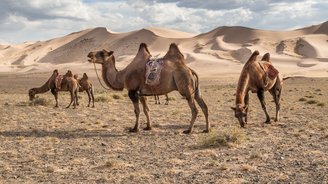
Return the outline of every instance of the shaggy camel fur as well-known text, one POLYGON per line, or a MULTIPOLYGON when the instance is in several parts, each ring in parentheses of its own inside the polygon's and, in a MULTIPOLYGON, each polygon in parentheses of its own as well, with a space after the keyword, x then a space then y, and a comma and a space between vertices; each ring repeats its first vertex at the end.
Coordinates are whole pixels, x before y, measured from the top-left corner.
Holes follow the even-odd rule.
POLYGON ((140 116, 139 100, 140 100, 147 119, 147 127, 143 130, 151 130, 152 128, 146 96, 161 95, 166 94, 174 90, 178 90, 181 95, 185 96, 192 112, 192 116, 189 128, 183 132, 186 133, 191 133, 193 129, 194 123, 198 112, 195 104, 195 100, 200 106, 205 116, 206 122, 206 128, 204 132, 210 132, 210 124, 208 120, 208 108, 201 96, 198 77, 196 73, 185 65, 184 57, 178 48, 176 44, 171 44, 169 49, 164 58, 164 66, 161 72, 159 85, 154 86, 150 86, 145 83, 145 68, 147 62, 151 56, 146 44, 142 43, 139 47, 138 53, 130 64, 121 71, 118 71, 115 66, 115 59, 112 51, 109 52, 105 50, 95 52, 91 52, 88 54, 89 62, 94 63, 102 64, 102 73, 103 79, 107 86, 108 86, 115 90, 122 90, 127 87, 128 95, 133 103, 136 119, 135 126, 129 132, 137 132, 139 129, 139 114, 140 116))
POLYGON ((275 121, 279 121, 280 100, 282 88, 282 79, 277 75, 271 77, 267 77, 269 72, 268 68, 272 67, 269 53, 266 53, 261 60, 265 62, 263 63, 256 60, 257 56, 259 55, 259 51, 254 51, 250 58, 245 64, 241 73, 238 84, 237 88, 236 97, 236 106, 231 108, 235 111, 235 116, 239 121, 241 127, 244 127, 245 123, 247 123, 247 117, 249 101, 249 91, 256 93, 259 99, 263 110, 264 110, 266 117, 265 123, 270 124, 270 117, 267 111, 266 106, 264 94, 265 91, 269 91, 273 97, 276 107, 276 114, 275 121))
MULTIPOLYGON (((156 104, 161 104, 160 100, 159 95, 154 95, 155 103, 156 104)), ((168 94, 165 94, 166 100, 165 105, 168 105, 169 103, 169 99, 168 94)))
MULTIPOLYGON (((78 79, 78 75, 76 74, 75 73, 74 77, 78 82, 80 86, 79 88, 79 92, 81 92, 86 91, 86 92, 88 96, 88 103, 87 107, 90 107, 90 104, 92 100, 92 105, 93 109, 95 107, 94 102, 94 90, 92 82, 90 81, 86 73, 84 73, 82 78, 78 79)), ((77 105, 79 105, 78 103, 77 105)))
MULTIPOLYGON (((78 99, 74 97, 78 96, 76 94, 78 86, 78 82, 72 77, 72 73, 70 71, 66 73, 63 77, 61 88, 59 89, 56 88, 56 79, 59 74, 57 69, 53 71, 53 73, 46 83, 42 85, 43 86, 37 88, 33 88, 29 89, 28 93, 29 95, 29 99, 32 100, 34 99, 36 94, 39 94, 44 93, 50 90, 52 91, 50 92, 54 95, 56 103, 55 107, 58 107, 58 91, 70 91, 71 95, 71 101, 69 105, 65 108, 69 108, 73 100, 74 102, 78 99)), ((75 109, 75 105, 73 103, 74 107, 75 109)))

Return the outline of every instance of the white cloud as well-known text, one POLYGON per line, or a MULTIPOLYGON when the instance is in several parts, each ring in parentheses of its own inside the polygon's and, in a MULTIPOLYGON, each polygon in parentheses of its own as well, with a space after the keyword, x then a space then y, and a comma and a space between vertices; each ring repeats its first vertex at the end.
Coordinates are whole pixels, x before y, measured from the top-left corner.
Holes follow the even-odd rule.
POLYGON ((106 27, 111 30, 121 32, 125 32, 152 26, 172 28, 194 33, 205 32, 209 31, 217 27, 226 25, 230 26, 239 25, 262 29, 285 29, 305 26, 326 21, 328 14, 326 10, 328 7, 328 2, 321 0, 290 0, 286 1, 278 0, 248 0, 244 1, 240 0, 233 0, 221 1, 211 0, 207 1, 189 0, 171 0, 165 1, 157 0, 115 0, 111 1, 91 0, 87 1, 77 0, 66 1, 60 0, 45 1, 41 0, 2 0, 0 4, 0 40, 4 40, 8 42, 22 42, 28 40, 40 40, 49 39, 91 27, 106 27))

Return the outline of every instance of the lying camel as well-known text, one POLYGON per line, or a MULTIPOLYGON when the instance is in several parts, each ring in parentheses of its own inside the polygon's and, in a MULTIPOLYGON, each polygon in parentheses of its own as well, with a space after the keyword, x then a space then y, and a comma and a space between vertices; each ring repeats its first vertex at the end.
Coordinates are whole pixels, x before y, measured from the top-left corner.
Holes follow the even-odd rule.
MULTIPOLYGON (((86 91, 86 92, 88 96, 88 101, 89 99, 87 107, 90 107, 91 100, 92 102, 92 107, 95 107, 94 102, 94 90, 92 82, 90 81, 86 73, 84 73, 82 78, 78 79, 78 75, 76 74, 75 73, 74 77, 78 82, 80 86, 79 88, 79 92, 81 92, 86 91)), ((78 103, 77 105, 79 105, 78 103)))
POLYGON ((256 92, 259 99, 263 110, 264 110, 266 117, 265 123, 270 124, 270 117, 267 111, 266 106, 264 94, 265 91, 269 91, 273 97, 276 107, 276 114, 275 121, 279 120, 280 101, 282 88, 282 78, 279 77, 278 72, 272 65, 270 58, 270 54, 268 53, 265 54, 262 59, 263 63, 256 60, 257 56, 259 55, 259 51, 254 51, 250 58, 245 64, 241 72, 237 88, 236 97, 236 106, 231 108, 235 111, 235 116, 239 121, 241 128, 247 123, 247 119, 249 100, 249 96, 248 92, 251 91, 255 94, 256 92))
POLYGON ((139 102, 140 101, 147 119, 147 127, 143 130, 151 130, 152 128, 146 96, 161 95, 166 94, 174 90, 178 90, 182 96, 185 96, 192 112, 192 116, 189 128, 183 132, 186 133, 192 133, 194 124, 198 111, 195 104, 195 100, 199 104, 205 116, 206 122, 206 128, 203 132, 210 132, 210 124, 208 120, 208 107, 201 96, 198 76, 195 71, 188 68, 185 63, 183 54, 181 53, 176 44, 172 43, 163 59, 164 66, 161 72, 160 83, 155 86, 150 86, 145 83, 145 67, 151 56, 146 44, 145 43, 141 43, 137 54, 131 63, 127 67, 120 71, 117 70, 115 64, 115 59, 112 51, 109 52, 104 50, 88 53, 89 62, 94 63, 102 64, 102 77, 107 86, 115 90, 122 90, 127 87, 129 97, 133 103, 136 120, 134 128, 130 129, 130 132, 137 132, 139 129, 139 117, 140 113, 139 102))
POLYGON ((50 77, 47 82, 40 87, 36 88, 32 88, 28 90, 29 98, 30 100, 34 100, 36 94, 39 94, 44 93, 50 90, 52 91, 50 92, 54 95, 55 99, 56 102, 55 107, 58 107, 58 92, 61 91, 69 91, 71 92, 71 103, 65 108, 69 108, 71 104, 74 100, 72 96, 72 92, 75 95, 78 87, 78 83, 73 77, 69 77, 70 74, 71 76, 71 72, 69 72, 63 76, 62 82, 60 86, 57 85, 56 82, 59 77, 59 73, 57 69, 56 69, 50 77))

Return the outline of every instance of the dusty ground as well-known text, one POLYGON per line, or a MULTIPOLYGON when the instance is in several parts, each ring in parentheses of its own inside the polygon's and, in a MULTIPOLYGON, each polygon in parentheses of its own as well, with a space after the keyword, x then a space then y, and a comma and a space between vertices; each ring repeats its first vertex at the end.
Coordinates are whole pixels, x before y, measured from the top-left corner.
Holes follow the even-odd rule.
MULTIPOLYGON (((328 97, 326 93, 328 78, 313 79, 299 78, 286 80, 282 99, 281 121, 262 127, 261 123, 265 118, 256 96, 251 94, 249 123, 246 129, 241 129, 230 108, 234 103, 234 96, 237 79, 230 80, 202 80, 202 94, 209 107, 210 119, 214 130, 209 134, 201 133, 205 126, 204 117, 201 113, 197 119, 194 134, 185 135, 181 132, 187 128, 191 114, 186 102, 176 93, 170 93, 171 100, 169 105, 154 105, 153 97, 149 99, 154 130, 148 132, 142 130, 136 134, 127 131, 134 123, 134 115, 132 106, 125 92, 103 92, 98 85, 96 97, 104 102, 96 102, 96 108, 86 108, 86 94, 79 94, 81 105, 76 109, 65 109, 69 99, 65 92, 60 95, 60 108, 53 108, 54 100, 50 93, 38 96, 51 102, 45 105, 29 106, 27 91, 30 85, 37 86, 44 82, 43 74, 0 76, 0 183, 167 183, 328 183, 328 120, 327 115, 328 97), (207 138, 218 140, 224 136, 225 131, 227 143, 212 144, 207 138)), ((270 114, 274 115, 274 106, 268 93, 266 97, 270 114)), ((145 127, 145 116, 141 114, 141 127, 145 127)))

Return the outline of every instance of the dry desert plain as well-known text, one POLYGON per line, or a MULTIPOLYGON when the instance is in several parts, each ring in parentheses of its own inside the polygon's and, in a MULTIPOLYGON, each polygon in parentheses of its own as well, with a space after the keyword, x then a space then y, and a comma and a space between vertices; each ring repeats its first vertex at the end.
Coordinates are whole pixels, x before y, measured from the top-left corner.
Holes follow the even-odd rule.
MULTIPOLYGON (((262 126, 265 117, 255 94, 251 95, 249 123, 245 129, 241 129, 230 108, 234 103, 234 96, 237 79, 207 79, 201 81, 203 96, 209 107, 212 132, 208 134, 201 133, 205 126, 204 116, 200 113, 197 119, 194 134, 186 135, 181 132, 189 126, 190 110, 185 100, 176 92, 170 93, 170 105, 155 105, 152 96, 149 100, 154 129, 137 133, 129 133, 128 129, 134 125, 133 106, 125 92, 105 91, 96 83, 96 108, 87 108, 87 97, 85 93, 80 93, 80 106, 76 109, 64 109, 69 100, 69 94, 65 92, 60 93, 60 108, 54 108, 54 99, 50 92, 40 96, 43 105, 32 104, 28 101, 27 90, 32 83, 44 83, 45 73, 30 75, 19 75, 1 76, 0 103, 1 122, 0 139, 0 179, 1 183, 169 183, 312 183, 328 183, 328 119, 326 115, 328 98, 326 94, 328 78, 293 78, 285 81, 282 98, 281 121, 262 126)), ((274 116, 274 105, 268 93, 266 97, 270 114, 274 116)), ((145 116, 141 114, 141 127, 145 126, 145 116)), ((162 103, 165 97, 161 97, 162 103)))
MULTIPOLYGON (((0 183, 328 183, 328 119, 326 114, 328 109, 328 64, 327 60, 328 21, 324 23, 290 31, 270 31, 239 27, 220 27, 208 32, 197 35, 161 28, 148 28, 126 33, 115 33, 103 28, 88 29, 45 41, 27 42, 15 45, 0 45, 0 183), (171 42, 177 43, 186 60, 188 66, 192 68, 199 74, 202 95, 209 108, 209 119, 212 125, 212 131, 207 134, 201 133, 205 126, 204 115, 200 112, 196 121, 194 132, 188 136, 181 132, 188 128, 191 113, 186 101, 176 92, 170 93, 170 105, 155 105, 153 97, 148 97, 154 129, 137 133, 129 133, 129 128, 133 126, 135 118, 132 104, 127 96, 127 91, 118 92, 101 89, 91 64, 87 62, 87 53, 94 50, 105 49, 114 51, 119 69, 124 68, 134 57, 141 42, 145 42, 154 56, 163 55, 171 42), (250 101, 249 121, 246 128, 241 128, 230 107, 234 105, 235 95, 239 74, 245 62, 254 50, 260 50, 260 56, 269 51, 273 64, 285 76, 306 76, 304 77, 292 77, 284 82, 281 105, 281 120, 268 125, 263 123, 265 117, 256 95, 251 94, 250 101), (95 85, 96 108, 87 108, 87 94, 79 93, 80 106, 75 109, 64 109, 69 102, 69 93, 61 92, 59 96, 60 108, 54 108, 54 99, 50 92, 38 95, 37 101, 29 102, 27 92, 29 88, 40 86, 45 83, 55 68, 63 74, 69 69, 82 76, 83 71, 87 73, 95 85)), ((275 110, 271 95, 266 93, 268 111, 273 117, 275 110)), ((146 117, 141 112, 141 128, 145 127, 146 117)))

